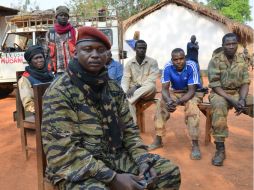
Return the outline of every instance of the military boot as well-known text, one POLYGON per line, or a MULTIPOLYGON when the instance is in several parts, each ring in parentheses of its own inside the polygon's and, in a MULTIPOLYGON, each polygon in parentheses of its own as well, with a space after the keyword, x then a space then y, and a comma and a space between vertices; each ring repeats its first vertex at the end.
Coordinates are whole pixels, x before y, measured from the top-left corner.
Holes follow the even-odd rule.
POLYGON ((223 164, 223 162, 226 157, 225 151, 225 147, 224 142, 215 142, 216 146, 216 151, 214 156, 212 160, 212 164, 215 166, 222 166, 223 164))
POLYGON ((192 140, 192 151, 190 155, 190 158, 193 160, 200 160, 201 159, 201 155, 199 147, 198 140, 192 140))
POLYGON ((162 141, 162 137, 157 135, 156 136, 153 143, 148 146, 148 150, 155 150, 155 149, 163 147, 162 141))

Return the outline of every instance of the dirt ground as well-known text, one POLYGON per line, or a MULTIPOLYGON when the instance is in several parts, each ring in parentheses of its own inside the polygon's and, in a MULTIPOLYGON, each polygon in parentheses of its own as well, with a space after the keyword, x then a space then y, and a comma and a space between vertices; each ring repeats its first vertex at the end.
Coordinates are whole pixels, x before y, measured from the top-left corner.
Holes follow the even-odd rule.
MULTIPOLYGON (((226 141, 226 148, 227 158, 224 163, 224 167, 216 167, 211 165, 211 159, 214 153, 215 148, 213 142, 206 146, 204 144, 204 136, 205 118, 201 113, 201 118, 200 127, 201 131, 200 140, 200 146, 202 154, 202 159, 198 161, 190 160, 189 156, 191 145, 187 134, 187 130, 183 118, 184 118, 183 107, 179 107, 167 124, 167 133, 163 140, 164 144, 164 148, 159 149, 154 152, 173 161, 175 163, 180 166, 182 178, 181 190, 253 190, 253 120, 247 116, 243 115, 236 117, 233 111, 229 112, 228 123, 230 132, 230 136, 226 141)), ((6 98, 0 100, 0 179, 0 190, 37 190, 36 155, 33 151, 29 151, 29 158, 27 162, 21 150, 20 132, 12 118, 12 114, 15 109, 15 95, 11 95, 6 98)), ((152 106, 145 111, 146 123, 146 133, 141 134, 146 144, 151 143, 154 135, 153 122, 155 107, 152 106)), ((31 146, 35 146, 35 134, 31 133, 28 141, 31 146)), ((251 87, 250 93, 253 94, 253 87, 251 87)), ((253 73, 251 73, 251 79, 253 82, 253 73)), ((204 78, 205 83, 207 84, 207 78, 204 78)), ((160 86, 158 82, 159 90, 160 86)))

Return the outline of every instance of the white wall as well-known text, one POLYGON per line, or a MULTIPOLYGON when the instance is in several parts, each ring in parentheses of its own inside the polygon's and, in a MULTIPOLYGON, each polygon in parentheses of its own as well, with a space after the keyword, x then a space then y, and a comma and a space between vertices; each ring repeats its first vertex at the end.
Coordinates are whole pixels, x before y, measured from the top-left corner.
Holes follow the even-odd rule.
MULTIPOLYGON (((199 52, 199 63, 202 70, 206 70, 213 51, 215 49, 221 45, 221 40, 224 34, 228 32, 228 30, 224 25, 209 18, 201 15, 184 7, 173 4, 169 4, 145 17, 145 18, 134 24, 128 28, 124 35, 124 39, 132 39, 135 31, 140 31, 140 39, 144 40, 148 43, 147 55, 156 59, 157 59, 160 69, 162 69, 164 65, 171 57, 171 52, 173 49, 178 47, 184 49, 185 53, 187 44, 190 40, 191 35, 196 35, 200 47, 199 52)), ((135 55, 135 51, 128 51, 128 58, 129 58, 135 55)), ((128 50, 127 44, 124 44, 124 49, 128 50)))

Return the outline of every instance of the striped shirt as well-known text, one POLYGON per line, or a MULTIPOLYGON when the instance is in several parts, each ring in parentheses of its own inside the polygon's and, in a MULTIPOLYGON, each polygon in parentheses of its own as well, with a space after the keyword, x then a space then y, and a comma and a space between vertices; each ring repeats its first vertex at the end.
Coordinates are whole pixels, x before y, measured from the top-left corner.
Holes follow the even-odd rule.
POLYGON ((167 83, 170 82, 173 89, 176 90, 184 90, 188 89, 188 85, 197 85, 198 90, 199 89, 203 87, 202 86, 200 80, 200 75, 199 73, 195 62, 188 60, 184 68, 181 72, 178 72, 172 62, 172 61, 167 62, 162 72, 161 82, 163 83, 167 83))

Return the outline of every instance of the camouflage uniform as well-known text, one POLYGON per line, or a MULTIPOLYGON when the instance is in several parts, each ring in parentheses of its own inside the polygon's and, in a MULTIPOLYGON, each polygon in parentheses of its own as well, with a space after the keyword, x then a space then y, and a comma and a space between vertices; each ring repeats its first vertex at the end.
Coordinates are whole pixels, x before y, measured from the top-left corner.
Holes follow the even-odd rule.
MULTIPOLYGON (((220 87, 228 94, 237 101, 239 100, 239 91, 242 85, 250 83, 248 71, 248 68, 242 55, 237 53, 234 58, 232 64, 229 63, 223 51, 214 55, 211 60, 209 64, 208 69, 209 87, 212 88, 216 87, 220 87)), ((226 136, 228 138, 228 131, 227 120, 228 110, 232 108, 228 103, 226 99, 212 91, 209 97, 212 107, 212 133, 214 137, 216 142, 223 142, 226 136)), ((253 117, 253 96, 248 95, 246 100, 246 104, 248 108, 244 113, 252 117, 253 117)))
MULTIPOLYGON (((47 158, 47 162, 46 175, 51 182, 58 185, 59 189, 100 189, 104 190, 109 189, 108 185, 117 173, 130 173, 138 175, 138 166, 142 163, 153 159, 155 155, 147 153, 146 147, 144 146, 140 137, 138 128, 134 124, 129 111, 127 100, 124 93, 118 85, 110 79, 108 82, 107 87, 110 93, 108 95, 117 106, 117 111, 125 127, 123 130, 123 148, 113 151, 108 147, 109 143, 104 134, 104 128, 107 128, 100 110, 100 105, 93 102, 82 94, 79 88, 73 85, 68 74, 64 74, 56 80, 53 83, 45 93, 43 105, 42 138, 44 150, 47 158)), ((159 157, 154 167, 160 177, 155 189, 179 189, 180 183, 180 175, 179 168, 170 161, 159 157)))
MULTIPOLYGON (((199 103, 202 102, 202 97, 203 99, 204 94, 200 92, 196 92, 195 96, 191 99, 185 103, 185 122, 188 127, 189 135, 192 140, 198 140, 199 136, 199 128, 200 112, 198 106, 199 103)), ((159 136, 164 136, 165 134, 165 125, 167 121, 170 117, 170 112, 167 111, 166 104, 164 100, 162 99, 161 101, 157 101, 157 105, 155 119, 155 125, 156 135, 159 136)), ((175 101, 184 95, 186 93, 175 93, 172 89, 170 92, 170 97, 175 101)))

